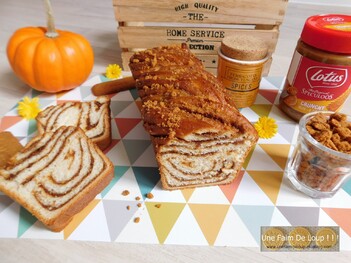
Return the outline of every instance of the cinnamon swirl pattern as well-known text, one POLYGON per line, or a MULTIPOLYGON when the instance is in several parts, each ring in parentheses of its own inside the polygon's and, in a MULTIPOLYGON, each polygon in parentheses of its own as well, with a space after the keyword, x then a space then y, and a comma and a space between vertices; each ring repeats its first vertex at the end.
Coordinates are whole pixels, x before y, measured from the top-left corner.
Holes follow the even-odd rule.
POLYGON ((107 96, 99 96, 96 100, 88 102, 68 102, 54 106, 51 106, 40 112, 36 119, 39 133, 43 133, 45 131, 50 131, 55 130, 62 126, 71 126, 80 127, 90 139, 99 146, 99 148, 103 150, 108 147, 111 141, 110 109, 110 98, 107 96))
POLYGON ((47 132, 35 138, 13 157, 4 168, 0 170, 0 190, 18 202, 46 225, 54 231, 60 231, 68 224, 72 216, 84 208, 112 179, 112 174, 113 166, 110 160, 89 140, 81 129, 73 126, 64 126, 59 128, 54 132, 47 132))
POLYGON ((177 189, 192 187, 225 184, 232 182, 240 170, 247 155, 258 140, 257 132, 248 120, 238 111, 233 103, 227 97, 225 88, 214 76, 206 71, 201 63, 189 50, 185 45, 177 45, 156 48, 137 53, 131 57, 130 66, 142 103, 141 111, 145 128, 150 134, 155 150, 160 172, 162 184, 165 189, 177 189))

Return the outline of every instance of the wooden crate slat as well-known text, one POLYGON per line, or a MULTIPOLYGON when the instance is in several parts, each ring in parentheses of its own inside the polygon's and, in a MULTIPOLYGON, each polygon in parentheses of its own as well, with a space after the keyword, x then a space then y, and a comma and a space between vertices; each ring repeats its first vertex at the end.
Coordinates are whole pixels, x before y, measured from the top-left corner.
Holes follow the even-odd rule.
POLYGON ((197 53, 217 53, 218 48, 220 45, 222 40, 226 35, 239 34, 248 34, 257 36, 265 40, 269 48, 269 52, 273 53, 275 49, 276 43, 279 35, 279 31, 278 27, 275 27, 271 30, 253 30, 221 28, 206 28, 160 27, 137 27, 129 26, 125 27, 123 26, 118 28, 118 37, 121 48, 127 48, 131 49, 140 48, 150 48, 162 45, 166 45, 180 43, 187 43, 192 52, 197 53))
POLYGON ((284 17, 288 0, 235 0, 225 1, 221 0, 209 1, 209 3, 200 2, 195 0, 180 1, 156 0, 143 1, 137 0, 114 0, 113 3, 114 4, 115 16, 118 21, 147 22, 172 22, 195 23, 251 24, 266 24, 277 25, 281 23, 284 17))
MULTIPOLYGON (((202 62, 207 71, 211 72, 215 75, 217 74, 218 56, 217 54, 209 55, 200 54, 196 54, 196 55, 202 62)), ((122 57, 123 69, 129 71, 129 61, 130 57, 135 53, 133 52, 122 52, 122 57)), ((272 62, 272 58, 270 58, 266 63, 263 70, 263 74, 264 76, 268 75, 270 67, 272 62)))
POLYGON ((273 15, 266 17, 247 16, 250 14, 245 14, 245 12, 241 14, 228 15, 208 14, 202 14, 192 13, 182 14, 177 16, 173 15, 173 11, 169 10, 161 10, 163 9, 155 10, 154 8, 130 7, 122 7, 116 8, 115 6, 115 16, 118 21, 135 22, 169 22, 192 23, 197 23, 201 22, 221 24, 268 24, 270 25, 279 24, 283 21, 278 17, 273 15))

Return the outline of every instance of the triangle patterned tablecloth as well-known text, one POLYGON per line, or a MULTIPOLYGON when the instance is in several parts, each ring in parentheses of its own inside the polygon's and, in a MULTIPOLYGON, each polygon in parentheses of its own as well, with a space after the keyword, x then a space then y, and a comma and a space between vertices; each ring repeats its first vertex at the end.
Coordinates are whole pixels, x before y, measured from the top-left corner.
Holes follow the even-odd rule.
MULTIPOLYGON (((312 199, 294 190, 283 173, 298 133, 297 124, 286 117, 277 107, 278 96, 283 77, 267 77, 262 79, 259 93, 254 106, 240 110, 253 124, 261 116, 270 116, 278 122, 278 134, 271 139, 260 139, 248 157, 241 172, 232 184, 228 185, 184 190, 166 191, 161 189, 157 166, 149 136, 144 130, 139 110, 141 105, 136 90, 127 91, 111 96, 112 128, 113 141, 105 152, 114 164, 114 180, 82 212, 75 216, 72 222, 61 232, 55 233, 48 230, 28 212, 0 192, 0 238, 35 238, 138 243, 256 247, 260 247, 260 226, 340 226, 340 250, 351 250, 351 185, 350 181, 331 199, 312 199), (146 193, 152 193, 154 198, 150 199, 146 197, 146 193), (131 193, 126 196, 121 194, 124 189, 131 193), (133 222, 136 217, 141 218, 139 223, 133 222), (138 195, 142 200, 135 200, 138 195)), ((57 94, 40 93, 34 90, 29 91, 26 96, 39 98, 41 108, 73 100, 86 101, 95 99, 90 90, 92 85, 107 80, 102 76, 94 76, 77 89, 57 94)), ((17 116, 16 105, 0 120, 0 131, 11 131, 24 146, 37 132, 35 120, 27 121, 17 116)))

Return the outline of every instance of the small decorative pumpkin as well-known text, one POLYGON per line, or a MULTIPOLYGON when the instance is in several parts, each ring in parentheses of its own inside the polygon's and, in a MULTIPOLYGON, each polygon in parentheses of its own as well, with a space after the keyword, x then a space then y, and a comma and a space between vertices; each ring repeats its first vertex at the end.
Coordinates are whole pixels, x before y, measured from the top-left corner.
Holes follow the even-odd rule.
POLYGON ((19 29, 13 34, 8 43, 7 50, 7 54, 9 62, 15 74, 24 82, 36 90, 54 93, 75 88, 84 82, 89 76, 92 70, 94 62, 94 56, 92 48, 89 42, 82 36, 72 32, 57 30, 55 28, 51 5, 49 0, 45 0, 46 4, 48 20, 48 24, 47 28, 39 27, 27 27, 19 29))

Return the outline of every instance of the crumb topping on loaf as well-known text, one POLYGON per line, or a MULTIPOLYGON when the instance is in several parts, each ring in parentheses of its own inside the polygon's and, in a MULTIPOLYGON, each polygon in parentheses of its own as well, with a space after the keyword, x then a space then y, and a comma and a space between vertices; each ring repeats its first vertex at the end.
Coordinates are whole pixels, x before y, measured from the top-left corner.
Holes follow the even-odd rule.
POLYGON ((233 105, 228 102, 225 93, 224 88, 213 75, 205 71, 200 61, 186 48, 179 46, 157 48, 143 52, 136 53, 131 60, 130 66, 134 76, 137 78, 137 87, 141 98, 143 102, 142 107, 142 112, 147 130, 153 135, 157 135, 174 134, 179 137, 183 133, 187 125, 192 124, 188 121, 194 121, 198 125, 207 126, 216 123, 226 129, 230 129, 234 128, 249 131, 255 135, 255 131, 252 125, 246 125, 247 121, 238 111, 233 105), (157 63, 151 63, 152 58, 157 58, 157 63), (134 59, 139 62, 133 63, 134 59))

